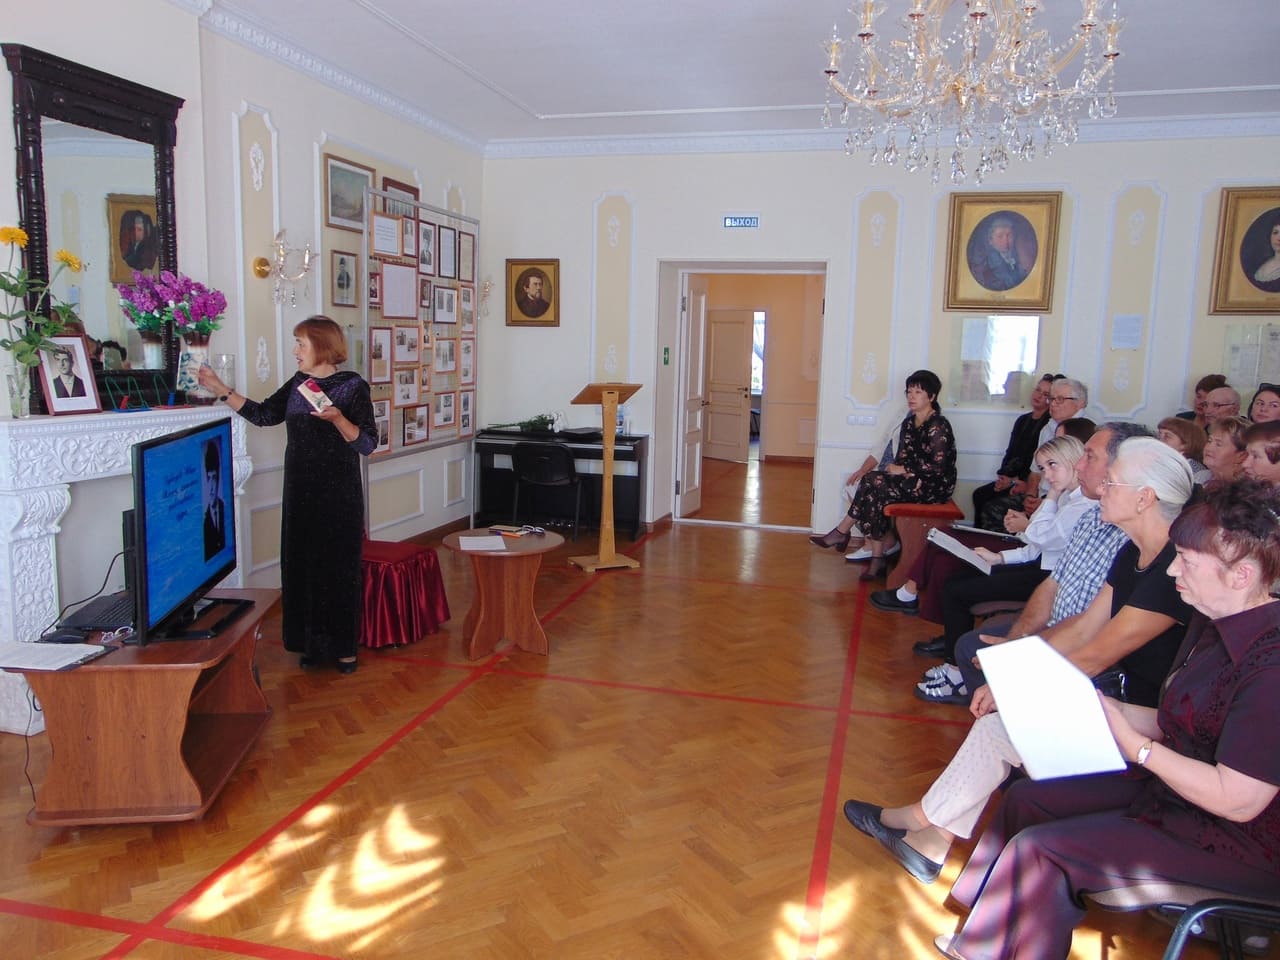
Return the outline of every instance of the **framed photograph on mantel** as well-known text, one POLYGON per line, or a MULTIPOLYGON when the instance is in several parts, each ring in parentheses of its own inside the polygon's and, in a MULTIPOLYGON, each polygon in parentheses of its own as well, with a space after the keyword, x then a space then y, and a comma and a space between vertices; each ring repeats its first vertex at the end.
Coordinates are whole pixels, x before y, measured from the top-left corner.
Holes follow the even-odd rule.
POLYGON ((1265 187, 1224 188, 1222 192, 1209 312, 1213 314, 1280 314, 1280 186, 1265 187))
POLYGON ((559 269, 560 263, 559 259, 507 259, 506 264, 506 326, 559 327, 559 269))
POLYGON ((40 376, 47 408, 52 414, 85 413, 97 412, 102 410, 84 336, 56 336, 48 339, 53 349, 41 350, 40 376))
POLYGON ((988 312, 1049 312, 1052 308, 1055 263, 1062 192, 1021 193, 975 193, 951 194, 944 302, 945 310, 980 310, 988 312))

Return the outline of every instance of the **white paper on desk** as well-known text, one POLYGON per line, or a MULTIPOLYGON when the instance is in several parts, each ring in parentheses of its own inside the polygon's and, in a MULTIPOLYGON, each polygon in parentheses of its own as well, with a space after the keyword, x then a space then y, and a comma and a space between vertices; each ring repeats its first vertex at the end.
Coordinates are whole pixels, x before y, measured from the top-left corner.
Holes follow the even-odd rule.
POLYGON ((962 560, 970 564, 983 573, 990 575, 993 566, 973 550, 940 529, 935 527, 930 529, 927 535, 928 540, 962 560))
POLYGON ((1121 770, 1126 766, 1113 737, 1091 679, 1037 635, 982 648, 977 654, 1010 740, 1021 756, 1027 773, 1036 780, 1121 770))
POLYGON ((489 536, 459 537, 459 547, 462 551, 481 552, 506 551, 505 538, 500 535, 493 535, 489 536))
POLYGON ((98 644, 62 643, 43 643, 7 641, 0 643, 0 669, 15 669, 49 671, 57 671, 92 660, 107 653, 111 649, 98 644))

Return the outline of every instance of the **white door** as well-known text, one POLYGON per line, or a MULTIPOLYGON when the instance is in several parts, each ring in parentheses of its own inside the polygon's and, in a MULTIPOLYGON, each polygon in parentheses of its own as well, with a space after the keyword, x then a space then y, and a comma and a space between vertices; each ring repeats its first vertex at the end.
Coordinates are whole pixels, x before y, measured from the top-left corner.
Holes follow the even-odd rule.
POLYGON ((704 276, 687 276, 683 298, 682 324, 683 328, 682 357, 682 419, 683 429, 679 470, 679 487, 676 500, 676 517, 685 517, 697 512, 701 506, 701 477, 706 399, 704 382, 707 281, 704 276))
POLYGON ((711 458, 746 462, 749 452, 751 361, 753 345, 754 311, 743 309, 713 309, 708 311, 707 334, 707 412, 705 430, 704 455, 711 458))

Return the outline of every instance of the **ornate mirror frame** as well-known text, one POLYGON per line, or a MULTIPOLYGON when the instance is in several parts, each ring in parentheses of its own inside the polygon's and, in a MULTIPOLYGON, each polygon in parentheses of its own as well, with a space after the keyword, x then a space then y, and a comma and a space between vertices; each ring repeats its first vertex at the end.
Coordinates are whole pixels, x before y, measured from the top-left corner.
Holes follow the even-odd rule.
MULTIPOLYGON (((0 46, 13 79, 14 120, 17 145, 17 185, 21 226, 29 236, 24 261, 31 276, 48 279, 49 263, 41 120, 46 117, 153 145, 157 212, 158 263, 161 270, 177 271, 177 249, 174 176, 177 115, 185 100, 23 45, 4 44, 0 46)), ((164 367, 157 370, 95 371, 104 405, 111 405, 113 397, 140 392, 147 403, 164 403, 177 382, 178 343, 171 329, 164 336, 164 367)), ((39 389, 32 393, 37 412, 46 412, 39 389)))

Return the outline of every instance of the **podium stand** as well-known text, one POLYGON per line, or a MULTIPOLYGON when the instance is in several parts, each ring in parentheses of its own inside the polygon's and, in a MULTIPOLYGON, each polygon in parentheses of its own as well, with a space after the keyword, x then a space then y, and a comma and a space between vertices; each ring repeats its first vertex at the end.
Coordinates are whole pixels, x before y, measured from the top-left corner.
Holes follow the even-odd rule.
POLYGON ((570 562, 588 572, 613 568, 639 568, 639 562, 629 557, 618 555, 615 550, 613 487, 614 480, 613 469, 618 404, 626 401, 640 389, 641 384, 613 383, 591 383, 584 388, 570 402, 575 405, 598 404, 602 405, 602 460, 601 511, 599 527, 599 551, 597 555, 570 557, 570 562))

